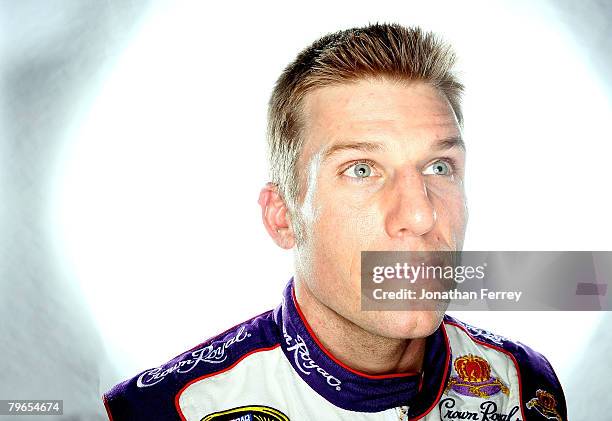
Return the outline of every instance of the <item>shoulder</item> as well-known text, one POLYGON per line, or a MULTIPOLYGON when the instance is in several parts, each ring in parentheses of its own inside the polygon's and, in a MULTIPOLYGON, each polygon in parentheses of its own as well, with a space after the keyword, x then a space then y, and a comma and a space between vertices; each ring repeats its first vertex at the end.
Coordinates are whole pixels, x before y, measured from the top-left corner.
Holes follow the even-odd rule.
POLYGON ((490 354, 498 356, 493 358, 494 361, 506 361, 505 366, 509 369, 516 368, 516 375, 518 391, 526 420, 551 419, 566 420, 566 403, 562 388, 555 371, 546 357, 525 344, 468 324, 446 314, 444 321, 445 328, 449 337, 454 336, 454 342, 462 351, 487 349, 490 354))
POLYGON ((274 348, 280 345, 280 340, 274 319, 273 311, 269 310, 229 329, 180 354, 169 361, 157 367, 146 370, 118 384, 102 396, 110 420, 118 421, 125 420, 148 420, 153 419, 178 420, 182 419, 176 406, 176 401, 181 391, 191 383, 199 379, 215 376, 233 369, 237 365, 246 357, 256 352, 274 348))

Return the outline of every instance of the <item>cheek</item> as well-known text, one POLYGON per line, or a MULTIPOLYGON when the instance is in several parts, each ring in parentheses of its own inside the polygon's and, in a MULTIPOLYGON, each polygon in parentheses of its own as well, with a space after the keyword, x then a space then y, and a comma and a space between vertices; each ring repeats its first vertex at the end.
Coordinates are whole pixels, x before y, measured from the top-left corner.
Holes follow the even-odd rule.
POLYGON ((338 200, 321 207, 318 219, 315 228, 319 235, 323 235, 332 247, 354 252, 355 250, 358 252, 365 248, 365 246, 376 239, 376 235, 380 232, 381 216, 380 212, 372 202, 367 205, 357 204, 347 200, 338 200))
POLYGON ((375 244, 377 239, 375 226, 377 226, 376 213, 335 203, 327 207, 321 207, 316 221, 312 228, 312 241, 310 245, 313 269, 316 274, 313 280, 320 299, 340 314, 348 315, 360 309, 361 274, 361 251, 372 249, 371 244, 375 244))
POLYGON ((447 209, 449 210, 449 219, 450 223, 456 230, 460 230, 464 228, 466 221, 467 215, 467 211, 464 192, 460 191, 449 197, 447 209))
POLYGON ((316 215, 307 228, 311 240, 308 247, 318 272, 324 271, 329 272, 333 271, 340 278, 345 278, 356 269, 354 265, 359 265, 361 251, 371 249, 370 245, 376 242, 380 221, 380 214, 374 206, 366 207, 357 205, 353 202, 329 195, 331 200, 326 201, 318 200, 315 215, 316 215))
POLYGON ((432 196, 432 202, 437 214, 437 224, 439 232, 441 232, 449 243, 456 243, 462 239, 465 232, 467 220, 467 210, 464 192, 462 189, 449 189, 444 192, 432 196))

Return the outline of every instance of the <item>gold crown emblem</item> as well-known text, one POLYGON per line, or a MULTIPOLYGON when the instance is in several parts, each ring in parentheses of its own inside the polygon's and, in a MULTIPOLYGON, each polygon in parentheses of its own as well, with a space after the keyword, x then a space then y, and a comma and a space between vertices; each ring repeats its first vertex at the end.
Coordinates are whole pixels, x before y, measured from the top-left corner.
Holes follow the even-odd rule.
POLYGON ((559 413, 556 408, 557 403, 555 397, 550 393, 539 388, 536 392, 536 397, 527 402, 526 407, 529 409, 534 409, 548 419, 562 421, 561 415, 559 413))
POLYGON ((548 410, 552 410, 556 408, 556 400, 552 394, 540 389, 536 392, 537 399, 544 408, 548 410))
POLYGON ((480 357, 469 354, 468 355, 455 359, 454 365, 455 369, 459 376, 463 381, 473 383, 484 382, 490 379, 491 370, 487 361, 480 357))

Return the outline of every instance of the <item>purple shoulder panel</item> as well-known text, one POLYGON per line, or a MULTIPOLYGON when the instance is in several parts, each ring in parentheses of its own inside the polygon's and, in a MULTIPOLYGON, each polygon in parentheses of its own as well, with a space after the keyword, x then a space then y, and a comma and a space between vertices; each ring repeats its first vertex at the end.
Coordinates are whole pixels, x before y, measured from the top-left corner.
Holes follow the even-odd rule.
POLYGON ((183 419, 177 410, 175 400, 180 391, 195 380, 229 369, 248 354, 257 350, 278 346, 280 339, 277 328, 272 318, 272 309, 233 327, 222 333, 177 356, 168 362, 158 367, 146 370, 135 376, 118 384, 102 396, 110 421, 179 420, 183 419))
POLYGON ((521 400, 526 421, 537 420, 554 420, 563 421, 567 420, 567 413, 565 397, 560 382, 549 361, 543 355, 524 344, 473 326, 446 315, 445 322, 463 328, 470 336, 474 340, 490 347, 504 351, 512 357, 519 370, 519 385, 521 392, 521 400))

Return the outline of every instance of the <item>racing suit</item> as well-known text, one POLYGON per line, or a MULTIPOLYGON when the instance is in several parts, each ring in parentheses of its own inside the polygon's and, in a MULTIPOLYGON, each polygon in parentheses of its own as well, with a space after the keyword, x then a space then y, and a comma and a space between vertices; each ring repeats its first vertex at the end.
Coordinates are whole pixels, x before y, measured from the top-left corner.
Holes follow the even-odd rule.
POLYGON ((543 356, 524 345, 468 325, 446 315, 438 329, 427 338, 422 373, 370 375, 352 369, 335 358, 316 338, 295 300, 293 277, 286 286, 280 306, 242 323, 210 339, 156 368, 147 370, 119 384, 103 395, 103 399, 110 420, 119 421, 186 420, 190 421, 229 420, 241 421, 302 420, 348 420, 352 421, 443 420, 461 419, 478 420, 566 420, 566 407, 562 388, 550 364, 543 356))

